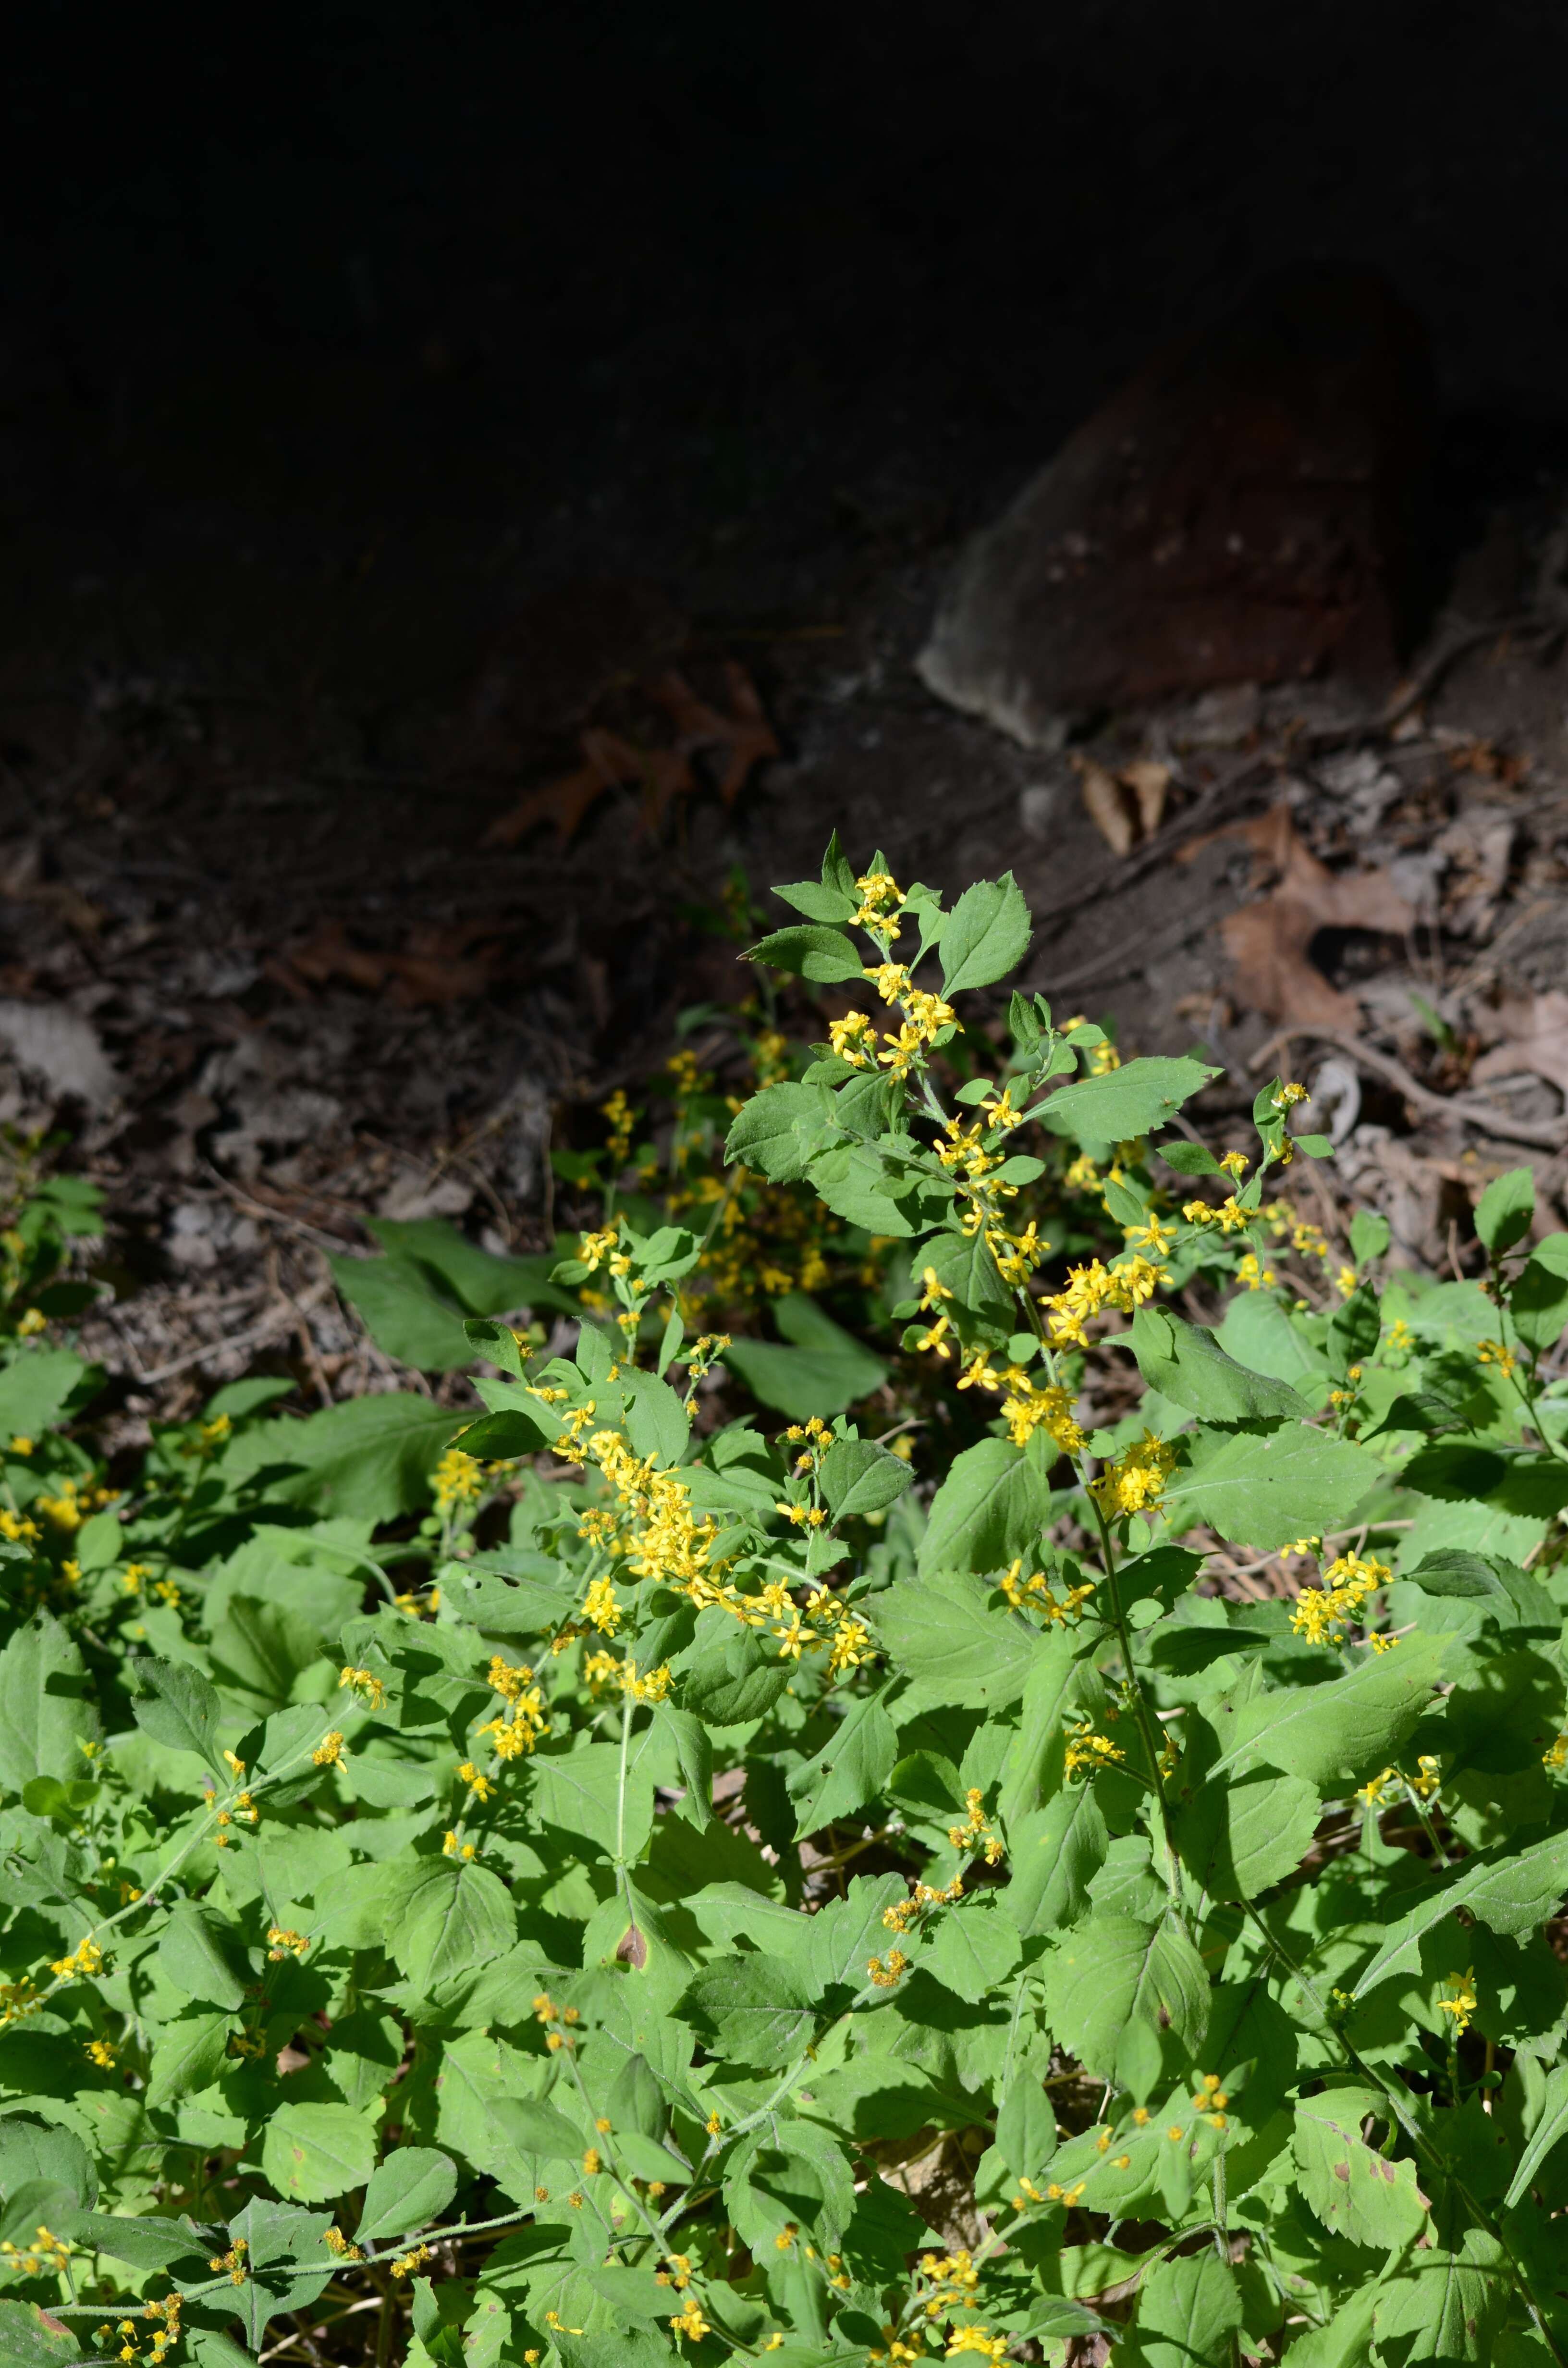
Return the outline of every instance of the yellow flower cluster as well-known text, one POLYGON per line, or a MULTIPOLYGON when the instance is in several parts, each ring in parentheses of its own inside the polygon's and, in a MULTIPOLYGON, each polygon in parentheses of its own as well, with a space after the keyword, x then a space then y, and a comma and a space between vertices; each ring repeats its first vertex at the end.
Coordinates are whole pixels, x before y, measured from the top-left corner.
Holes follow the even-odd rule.
POLYGON ((1542 1766, 1552 1771, 1560 1771, 1564 1766, 1568 1766, 1568 1733, 1560 1733, 1542 1756, 1542 1766))
POLYGON ((1044 1299, 1051 1346, 1056 1348, 1088 1346, 1086 1324, 1108 1308, 1129 1314, 1147 1302, 1157 1289, 1170 1281, 1168 1270, 1140 1254, 1109 1269, 1098 1260, 1070 1269, 1065 1290, 1044 1299))
POLYGON ((964 1894, 963 1879, 960 1873, 946 1886, 934 1887, 917 1879, 913 1893, 905 1900, 896 1903, 883 1911, 882 1921, 885 1928, 900 1935, 906 1934, 924 1914, 931 1908, 955 1904, 964 1894))
POLYGON ((949 1842, 954 1849, 982 1851, 988 1866, 998 1864, 1005 1854, 1005 1846, 992 1827, 983 1807, 983 1795, 980 1789, 971 1787, 966 1793, 966 1821, 949 1827, 949 1842))
POLYGON ((1121 1763, 1126 1755, 1107 1736, 1095 1731, 1093 1718, 1085 1716, 1075 1724, 1070 1732, 1065 1749, 1065 1771, 1068 1777, 1090 1773, 1121 1763))
POLYGON ((677 2340, 687 2340, 698 2343, 711 2331, 710 2323, 704 2316, 699 2301, 694 2297, 688 2300, 681 2313, 671 2317, 669 2324, 677 2340))
POLYGON ((1364 1600, 1392 1578, 1391 1569, 1374 1558, 1364 1559, 1353 1553, 1337 1557, 1322 1574, 1322 1587, 1301 1592, 1290 1618, 1292 1629, 1314 1644, 1336 1645, 1342 1642, 1346 1625, 1358 1619, 1364 1600))
POLYGON ((293 1930, 273 1923, 267 1931, 268 1957, 270 1962, 281 1962, 290 1953, 298 1960, 302 1960, 311 1946, 311 1938, 293 1930))
POLYGON ((1131 1444, 1089 1484, 1089 1494, 1108 1520, 1146 1511, 1156 1505, 1176 1461, 1175 1449, 1146 1431, 1142 1440, 1131 1444))
POLYGON ((320 1766, 344 1766, 346 1758, 345 1739, 341 1731, 333 1730, 324 1735, 312 1755, 313 1764, 320 1766))
POLYGON ((20 2249, 10 2240, 0 2240, 0 2254, 6 2269, 29 2277, 46 2274, 62 2275, 65 2273, 73 2247, 51 2233, 46 2225, 40 2224, 36 2226, 34 2242, 20 2249))
POLYGON ((1000 2362, 1006 2357, 1010 2339, 1005 2334, 991 2335, 985 2325, 973 2325, 955 2331, 947 2346, 945 2356, 949 2359, 964 2354, 977 2354, 993 2362, 1000 2362))
POLYGON ((639 1702, 658 1702, 667 1700, 673 1679, 668 1664, 663 1664, 643 1675, 639 1675, 635 1659, 618 1660, 612 1654, 600 1650, 588 1654, 584 1664, 584 1677, 595 1692, 613 1688, 639 1702))
POLYGON ((379 1676, 365 1668, 345 1666, 340 1672, 339 1690, 350 1689, 362 1697, 370 1712, 379 1712, 385 1706, 386 1695, 384 1683, 379 1676))
POLYGON ((93 1937, 87 1936, 83 1939, 73 1951, 61 1959, 51 1962, 51 1970, 58 1981, 97 1977, 104 1969, 104 1952, 93 1937))
POLYGON ((1096 1582, 1089 1581, 1069 1588, 1061 1600, 1040 1573, 1032 1574, 1027 1581, 1019 1578, 1022 1565, 1021 1558, 1016 1559, 998 1582, 999 1588, 1015 1610, 1029 1609, 1040 1612, 1050 1624, 1076 1624, 1084 1618, 1083 1607, 1095 1594, 1096 1582))
POLYGON ((885 1961, 879 1955, 874 1955, 869 1960, 867 1970, 871 1983, 878 1987, 890 1987, 895 1986, 908 1967, 910 1961, 901 1950, 895 1947, 889 1953, 885 1961))
POLYGON ((455 1446, 448 1450, 437 1463, 434 1476, 434 1494, 437 1511, 445 1514, 477 1501, 483 1490, 483 1467, 479 1460, 455 1446))
POLYGON ((540 1738, 549 1731, 550 1722, 533 1668, 528 1665, 511 1665, 500 1655, 493 1656, 486 1677, 492 1691, 500 1695, 506 1705, 505 1713, 478 1728, 477 1735, 492 1736, 496 1753, 503 1761, 532 1753, 540 1738))
POLYGON ((1409 1776, 1390 1766, 1358 1789, 1358 1795, 1368 1807, 1378 1808, 1406 1792, 1422 1801, 1432 1798, 1441 1788, 1441 1761, 1436 1755, 1423 1754, 1418 1757, 1416 1775, 1409 1776))
POLYGON ((1476 1349, 1477 1361, 1483 1366, 1494 1367, 1505 1379, 1511 1377, 1517 1367, 1517 1359, 1513 1351, 1501 1342, 1487 1338, 1478 1342, 1476 1349))

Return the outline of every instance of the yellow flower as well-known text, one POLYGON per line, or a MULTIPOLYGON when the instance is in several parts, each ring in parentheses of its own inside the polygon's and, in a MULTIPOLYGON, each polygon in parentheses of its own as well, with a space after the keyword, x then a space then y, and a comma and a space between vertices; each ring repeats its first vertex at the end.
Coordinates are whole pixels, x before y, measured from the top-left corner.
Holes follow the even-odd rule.
POLYGON ((1462 1975, 1454 1973, 1446 1977, 1446 1986, 1454 1995, 1438 1999, 1437 2011, 1453 2016, 1454 2037, 1461 2036, 1468 2029, 1478 2004, 1474 1985, 1473 1970, 1468 1970, 1462 1975))
POLYGON ((854 1067, 864 1068, 869 1065, 871 1054, 868 1047, 875 1042, 875 1028, 868 1014, 855 1009, 842 1019, 829 1023, 829 1039, 832 1052, 854 1067))
POLYGON ((1487 1338, 1477 1343, 1476 1355, 1478 1362, 1484 1366, 1495 1367, 1506 1380, 1516 1371, 1517 1360, 1515 1354, 1501 1342, 1487 1338))
POLYGON ((1092 1717, 1085 1716, 1070 1731, 1065 1755, 1065 1772, 1069 1776, 1113 1766, 1122 1761, 1126 1755, 1108 1736, 1095 1732, 1092 1717))
POLYGON ((436 1468, 434 1478, 435 1503, 437 1510, 446 1513, 475 1501, 483 1492, 483 1467, 480 1461, 456 1446, 448 1449, 436 1468))
POLYGON ((339 1731, 332 1730, 325 1735, 312 1754, 313 1764, 320 1766, 343 1766, 346 1758, 344 1735, 339 1731))
POLYGON ((1165 1483, 1176 1465, 1176 1451, 1146 1430, 1142 1440, 1131 1444, 1089 1484, 1089 1493, 1108 1520, 1143 1512, 1157 1504, 1165 1483))
POLYGON ((889 1953, 885 1961, 881 1956, 873 1955, 868 1962, 867 1971, 872 1984, 879 1987, 890 1987, 895 1986, 911 1962, 902 1951, 895 1947, 889 1953))
POLYGON ((383 1681, 370 1670, 345 1665, 340 1674, 338 1690, 350 1689, 363 1696, 369 1710, 378 1711, 384 1707, 386 1697, 383 1681))

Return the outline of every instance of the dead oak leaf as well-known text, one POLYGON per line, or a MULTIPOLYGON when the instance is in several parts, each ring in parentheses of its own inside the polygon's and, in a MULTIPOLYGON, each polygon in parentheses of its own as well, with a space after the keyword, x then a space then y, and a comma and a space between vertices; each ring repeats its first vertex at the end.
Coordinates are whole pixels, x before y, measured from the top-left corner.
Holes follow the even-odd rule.
POLYGON ((526 794, 485 832, 483 845, 515 846, 531 828, 552 823, 561 847, 569 844, 600 794, 615 787, 640 787, 642 793, 639 829, 658 830, 676 798, 693 794, 700 785, 693 757, 710 759, 719 767, 716 788, 726 807, 732 803, 756 764, 780 752, 753 683, 742 666, 727 661, 728 712, 710 705, 673 668, 642 688, 668 718, 676 733, 674 746, 642 746, 619 734, 595 726, 578 735, 584 763, 571 773, 526 794))
POLYGON ((1315 1021, 1354 1033, 1360 1024, 1357 999, 1335 987, 1312 960, 1309 950, 1317 933, 1326 928, 1358 928, 1403 936, 1414 924, 1415 914, 1381 869, 1335 874, 1312 855, 1297 832, 1290 807, 1282 803, 1266 814, 1206 835, 1178 850, 1177 860, 1189 861, 1201 847, 1226 837, 1243 838, 1257 858, 1254 882, 1274 873, 1278 882, 1270 894, 1226 916, 1220 924, 1220 936, 1233 966, 1230 990, 1236 1001, 1276 1019, 1315 1021))

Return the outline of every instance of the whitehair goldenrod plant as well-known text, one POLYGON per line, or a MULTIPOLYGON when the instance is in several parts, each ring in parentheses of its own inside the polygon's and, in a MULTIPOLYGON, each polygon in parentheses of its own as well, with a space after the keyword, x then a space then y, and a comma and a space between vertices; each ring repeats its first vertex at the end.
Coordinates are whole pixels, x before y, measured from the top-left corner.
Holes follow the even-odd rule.
POLYGON ((782 2368, 949 2359, 1194 2363, 1562 2362, 1568 2336, 1568 1997, 1555 1918, 1568 1888, 1568 1728, 1562 1664, 1568 1235, 1535 1232, 1529 1174, 1499 1176, 1479 1203, 1485 1283, 1381 1273, 1387 1228, 1363 1213, 1330 1289, 1327 1245, 1269 1187, 1328 1145, 1289 1130, 1299 1086, 1266 1086, 1246 1144, 1215 1156, 1172 1121, 1213 1075, 1199 1057, 1116 1061, 1100 1030, 1016 993, 1001 1047, 973 999, 1019 965, 1030 922, 1010 878, 942 900, 833 848, 754 960, 840 992, 824 1042, 733 1112, 729 1157, 898 1259, 901 1353, 972 1413, 969 1440, 915 1480, 878 1360, 854 1420, 831 1343, 790 1370, 793 1419, 714 1423, 711 1377, 746 1346, 689 1322, 708 1216, 643 1226, 610 1204, 549 1286, 598 1293, 570 1353, 546 1357, 494 1319, 469 1323, 487 1413, 472 1424, 410 1395, 279 1419, 252 1383, 158 1436, 134 1488, 111 1488, 72 1413, 89 1383, 68 1344, 18 1337, 1 1373, 8 1636, 1 1655, 0 2362, 301 2359, 605 2368, 775 2356, 782 2368), (1061 1154, 1109 1228, 1103 1254, 1064 1258, 1028 1199, 1061 1154), (1105 1426, 1086 1360, 1137 1383, 1135 1411, 1105 1426))

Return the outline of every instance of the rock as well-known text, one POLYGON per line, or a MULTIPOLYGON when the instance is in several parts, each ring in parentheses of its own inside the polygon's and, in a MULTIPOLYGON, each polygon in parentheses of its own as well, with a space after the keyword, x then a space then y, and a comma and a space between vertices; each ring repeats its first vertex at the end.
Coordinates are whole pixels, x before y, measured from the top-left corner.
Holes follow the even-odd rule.
POLYGON ((1305 266, 1268 280, 1227 321, 1165 348, 1075 433, 1005 514, 969 545, 945 595, 917 669, 931 690, 1033 746, 1059 746, 1072 720, 1096 710, 1192 695, 1220 685, 1273 683, 1335 668, 1369 685, 1392 681, 1412 621, 1431 407, 1424 332, 1381 280, 1371 273, 1305 266))
POLYGON ((90 1023, 75 1012, 57 1005, 0 1000, 0 1040, 22 1069, 40 1076, 57 1098, 75 1098, 96 1111, 107 1108, 119 1093, 120 1079, 90 1023))

